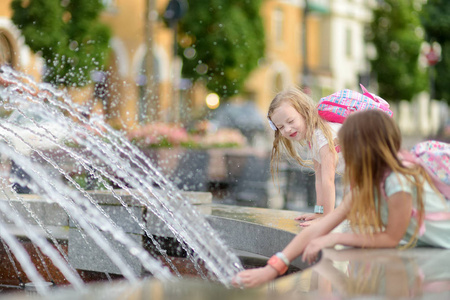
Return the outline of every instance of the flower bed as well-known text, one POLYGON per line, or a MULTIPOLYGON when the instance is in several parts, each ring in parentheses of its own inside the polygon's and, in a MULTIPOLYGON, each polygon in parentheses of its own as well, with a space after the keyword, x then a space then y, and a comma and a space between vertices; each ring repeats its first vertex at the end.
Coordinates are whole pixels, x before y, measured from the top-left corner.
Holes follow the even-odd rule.
POLYGON ((215 130, 205 129, 203 123, 194 130, 189 131, 182 127, 175 124, 165 123, 150 123, 128 132, 127 137, 140 148, 171 148, 178 147, 194 149, 227 148, 237 148, 247 146, 247 140, 238 129, 223 128, 215 130))

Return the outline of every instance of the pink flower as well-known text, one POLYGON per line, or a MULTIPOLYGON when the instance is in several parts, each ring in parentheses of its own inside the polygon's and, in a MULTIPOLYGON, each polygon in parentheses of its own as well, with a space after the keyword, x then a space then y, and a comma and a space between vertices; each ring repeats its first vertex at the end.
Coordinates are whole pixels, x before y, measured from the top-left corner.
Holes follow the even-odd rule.
POLYGON ((168 146, 167 144, 174 146, 179 146, 180 144, 189 140, 189 137, 186 130, 180 126, 176 124, 156 122, 154 123, 149 123, 145 125, 132 130, 127 134, 128 138, 135 141, 143 146, 168 146))

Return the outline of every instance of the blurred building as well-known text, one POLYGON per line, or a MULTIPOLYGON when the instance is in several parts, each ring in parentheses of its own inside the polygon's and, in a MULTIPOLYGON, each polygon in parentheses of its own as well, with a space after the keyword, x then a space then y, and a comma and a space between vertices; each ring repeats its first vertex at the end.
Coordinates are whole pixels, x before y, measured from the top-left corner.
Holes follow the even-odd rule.
MULTIPOLYGON (((315 99, 343 88, 357 89, 360 81, 365 82, 369 69, 366 56, 367 51, 364 42, 364 30, 371 18, 369 4, 373 0, 265 0, 261 10, 266 32, 266 54, 259 67, 250 75, 245 88, 245 97, 255 102, 259 111, 264 115, 271 100, 277 92, 289 86, 307 86, 315 99)), ((183 87, 183 82, 178 76, 180 68, 179 61, 173 58, 173 31, 163 24, 158 15, 162 15, 169 0, 103 0, 107 7, 101 18, 112 28, 110 72, 102 74, 93 74, 93 80, 97 83, 86 89, 71 91, 76 102, 86 98, 99 98, 100 109, 111 123, 132 126, 155 119, 170 120, 170 112, 181 110, 180 103, 189 98, 192 111, 205 106, 205 98, 207 91, 200 85, 183 87), (151 47, 153 53, 151 61, 148 60, 147 51, 151 47), (145 91, 151 90, 150 97, 145 91), (150 70, 148 74, 143 70, 150 70), (148 13, 149 6, 152 12, 148 13)), ((2 0, 0 4, 0 50, 14 68, 27 73, 39 80, 43 67, 42 59, 32 53, 25 44, 20 32, 10 19, 12 13, 10 7, 11 0, 2 0)))

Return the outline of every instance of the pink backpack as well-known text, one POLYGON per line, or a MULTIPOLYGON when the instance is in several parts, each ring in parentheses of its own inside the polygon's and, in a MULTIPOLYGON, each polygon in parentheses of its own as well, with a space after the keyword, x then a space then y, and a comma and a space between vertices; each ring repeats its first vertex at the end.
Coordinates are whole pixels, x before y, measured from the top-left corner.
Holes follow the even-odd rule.
POLYGON ((360 84, 363 94, 349 89, 342 90, 320 99, 318 105, 318 112, 321 117, 329 122, 342 123, 349 114, 355 111, 374 109, 379 109, 385 112, 392 117, 392 112, 389 108, 389 104, 382 98, 374 94, 369 93, 364 86, 360 84))
POLYGON ((409 152, 404 151, 400 153, 402 160, 412 163, 421 164, 425 169, 431 177, 436 187, 444 196, 448 200, 450 200, 450 144, 432 140, 419 143, 413 147, 411 151, 409 152))
MULTIPOLYGON (((435 186, 448 201, 450 200, 450 144, 437 141, 429 140, 420 143, 414 146, 411 151, 400 151, 400 157, 403 161, 411 163, 419 164, 423 166, 432 179, 435 186)), ((425 212, 424 220, 428 221, 441 221, 450 220, 450 211, 442 211, 440 212, 425 212)), ((420 236, 426 233, 425 222, 421 222, 419 233, 420 236)), ((413 209, 410 215, 414 218, 418 218, 418 213, 416 209, 413 209)))

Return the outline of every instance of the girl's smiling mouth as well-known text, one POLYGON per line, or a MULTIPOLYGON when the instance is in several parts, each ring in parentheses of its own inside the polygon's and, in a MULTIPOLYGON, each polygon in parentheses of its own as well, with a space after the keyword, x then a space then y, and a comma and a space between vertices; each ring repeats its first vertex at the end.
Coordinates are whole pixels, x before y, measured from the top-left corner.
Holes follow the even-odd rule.
POLYGON ((296 136, 298 132, 295 132, 289 135, 291 138, 297 137, 296 136))

